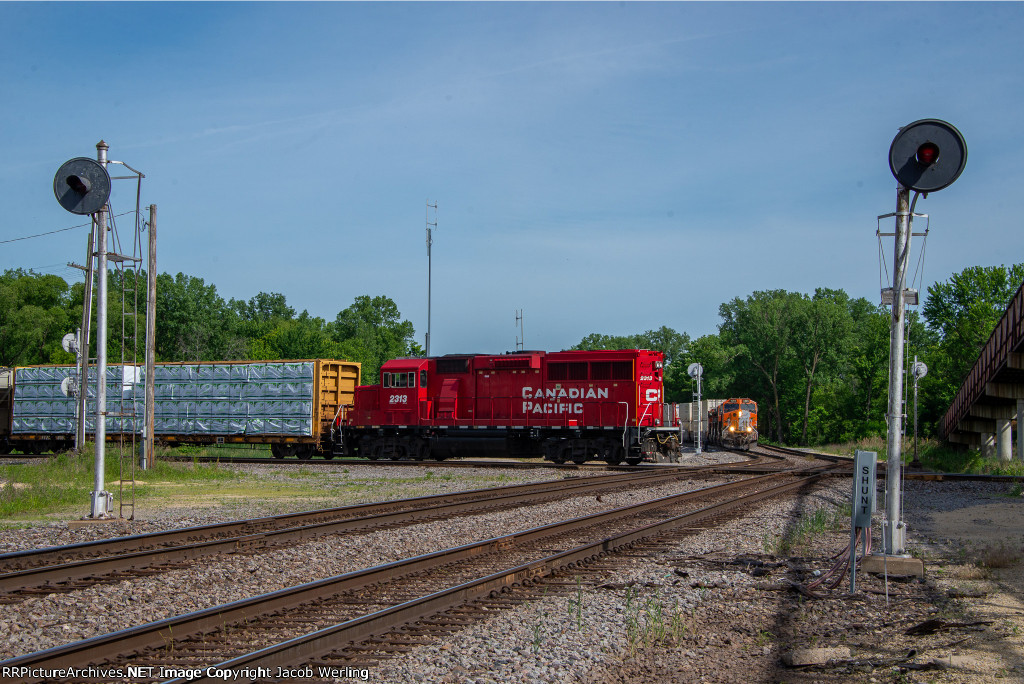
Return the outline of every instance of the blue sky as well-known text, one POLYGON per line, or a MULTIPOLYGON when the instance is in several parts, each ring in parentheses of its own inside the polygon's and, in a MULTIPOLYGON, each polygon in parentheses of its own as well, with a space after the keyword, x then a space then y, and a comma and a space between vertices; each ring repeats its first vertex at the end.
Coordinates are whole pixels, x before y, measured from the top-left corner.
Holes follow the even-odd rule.
MULTIPOLYGON (((159 271, 200 276, 226 298, 248 299, 260 291, 284 293, 291 306, 331 320, 360 294, 388 295, 414 325, 422 345, 427 315, 426 202, 436 202, 431 353, 502 352, 516 346, 515 310, 524 310, 526 348, 561 350, 593 332, 630 334, 665 325, 695 337, 717 331, 719 304, 757 290, 835 288, 876 300, 880 283, 876 215, 895 211, 896 185, 887 165, 888 148, 899 127, 920 118, 943 118, 960 128, 969 146, 968 166, 957 183, 916 205, 931 216, 923 285, 971 266, 1024 262, 1022 138, 1024 5, 1020 3, 120 3, 0 3, 5 39, 0 45, 0 123, 4 144, 0 173, 5 198, 0 241, 83 223, 57 206, 52 190, 53 173, 68 158, 93 155, 100 138, 110 144, 110 156, 145 172, 142 203, 158 205, 159 271)), ((23 267, 80 279, 65 263, 83 260, 86 232, 84 228, 0 245, 0 269, 23 267)), ((114 212, 134 209, 135 184, 115 180, 114 212)))

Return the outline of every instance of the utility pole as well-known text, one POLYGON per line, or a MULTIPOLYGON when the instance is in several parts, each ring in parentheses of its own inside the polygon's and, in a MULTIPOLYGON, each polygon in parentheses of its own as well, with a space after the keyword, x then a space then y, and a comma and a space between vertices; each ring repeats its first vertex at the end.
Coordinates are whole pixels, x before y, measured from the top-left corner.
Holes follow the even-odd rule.
POLYGON ((149 206, 150 216, 148 226, 147 302, 146 311, 146 324, 145 395, 145 408, 142 469, 147 469, 155 465, 154 444, 155 421, 154 417, 155 395, 155 354, 156 272, 157 206, 153 204, 149 206))
POLYGON ((525 339, 523 323, 524 324, 523 310, 516 310, 516 323, 518 328, 519 326, 520 333, 516 341, 516 351, 521 351, 524 349, 525 339))
POLYGON ((428 311, 427 330, 425 340, 425 348, 426 356, 430 357, 431 319, 432 256, 431 254, 432 242, 432 230, 437 228, 437 202, 431 205, 428 198, 426 208, 426 241, 428 260, 428 311), (434 208, 434 222, 431 223, 429 217, 429 209, 434 208))
POLYGON ((93 270, 96 229, 95 217, 91 217, 91 223, 87 247, 87 257, 84 268, 85 276, 81 329, 82 333, 79 342, 81 350, 78 366, 79 378, 79 385, 77 399, 75 446, 76 452, 81 452, 85 445, 88 377, 90 341, 90 332, 92 313, 92 295, 94 274, 93 270))

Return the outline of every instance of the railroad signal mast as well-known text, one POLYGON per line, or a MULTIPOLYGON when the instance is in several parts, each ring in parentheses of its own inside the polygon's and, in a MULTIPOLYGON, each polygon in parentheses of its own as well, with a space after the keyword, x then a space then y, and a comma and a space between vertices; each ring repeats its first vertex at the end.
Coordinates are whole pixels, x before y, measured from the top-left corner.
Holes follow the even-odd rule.
MULTIPOLYGON (((65 162, 55 174, 53 184, 54 197, 64 209, 74 214, 91 216, 92 221, 86 265, 82 268, 86 274, 81 332, 65 336, 64 349, 77 355, 78 388, 74 388, 66 380, 61 389, 77 399, 75 445, 78 450, 84 446, 86 433, 92 288, 92 282, 96 281, 96 387, 94 488, 91 497, 90 513, 87 519, 102 520, 111 519, 113 494, 105 490, 105 459, 107 406, 108 316, 107 305, 108 263, 141 263, 141 257, 119 254, 108 249, 108 218, 114 226, 109 202, 113 181, 108 171, 108 164, 120 164, 136 175, 116 178, 135 178, 140 184, 144 175, 124 162, 108 160, 109 146, 102 140, 96 145, 97 159, 78 157, 65 162)), ((150 260, 146 342, 147 354, 147 389, 152 382, 152 360, 155 326, 150 320, 155 314, 155 225, 150 231, 150 260)), ((124 356, 124 325, 122 321, 122 375, 126 366, 124 356)), ((122 406, 116 417, 124 417, 123 396, 118 400, 122 406)), ((152 402, 146 402, 147 416, 152 417, 152 402)), ((152 459, 151 440, 145 454, 147 459, 152 459)), ((135 503, 126 504, 122 495, 121 506, 133 508, 135 503)), ((155 224, 155 205, 151 209, 151 222, 155 224)), ((123 275, 120 288, 125 289, 123 275)))
POLYGON ((936 119, 922 119, 902 127, 892 142, 889 153, 890 169, 897 181, 897 211, 878 218, 896 217, 893 286, 882 291, 884 304, 890 294, 892 304, 887 422, 886 518, 883 524, 883 555, 905 555, 905 525, 901 515, 901 453, 904 411, 903 402, 903 384, 905 305, 909 296, 912 304, 917 304, 917 292, 906 289, 906 274, 910 248, 913 213, 918 197, 947 187, 959 177, 966 164, 967 146, 961 133, 949 123, 936 119), (914 199, 910 201, 910 190, 915 190, 914 199))

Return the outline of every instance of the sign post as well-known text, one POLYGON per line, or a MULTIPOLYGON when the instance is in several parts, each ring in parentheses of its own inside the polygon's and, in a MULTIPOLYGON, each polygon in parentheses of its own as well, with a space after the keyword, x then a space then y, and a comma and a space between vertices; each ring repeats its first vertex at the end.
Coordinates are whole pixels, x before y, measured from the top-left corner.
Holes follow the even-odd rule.
POLYGON ((871 518, 876 506, 876 482, 877 452, 857 451, 854 460, 854 470, 852 500, 850 555, 851 578, 850 593, 856 593, 856 542, 858 529, 864 529, 864 551, 866 555, 868 539, 870 539, 871 518))

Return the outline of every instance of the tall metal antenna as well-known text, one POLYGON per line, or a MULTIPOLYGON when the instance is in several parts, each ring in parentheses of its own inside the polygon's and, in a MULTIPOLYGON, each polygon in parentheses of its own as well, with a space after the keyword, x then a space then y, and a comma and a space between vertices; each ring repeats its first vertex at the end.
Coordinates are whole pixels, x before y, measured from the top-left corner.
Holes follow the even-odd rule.
POLYGON ((516 310, 516 323, 519 328, 519 334, 516 340, 516 351, 523 351, 525 342, 523 310, 516 310))
POLYGON ((437 202, 431 205, 428 198, 426 206, 426 241, 428 260, 428 311, 427 330, 425 340, 425 348, 426 356, 430 357, 431 317, 432 257, 431 255, 432 239, 432 230, 437 229, 437 202), (429 213, 431 208, 434 208, 434 222, 431 223, 429 213))

